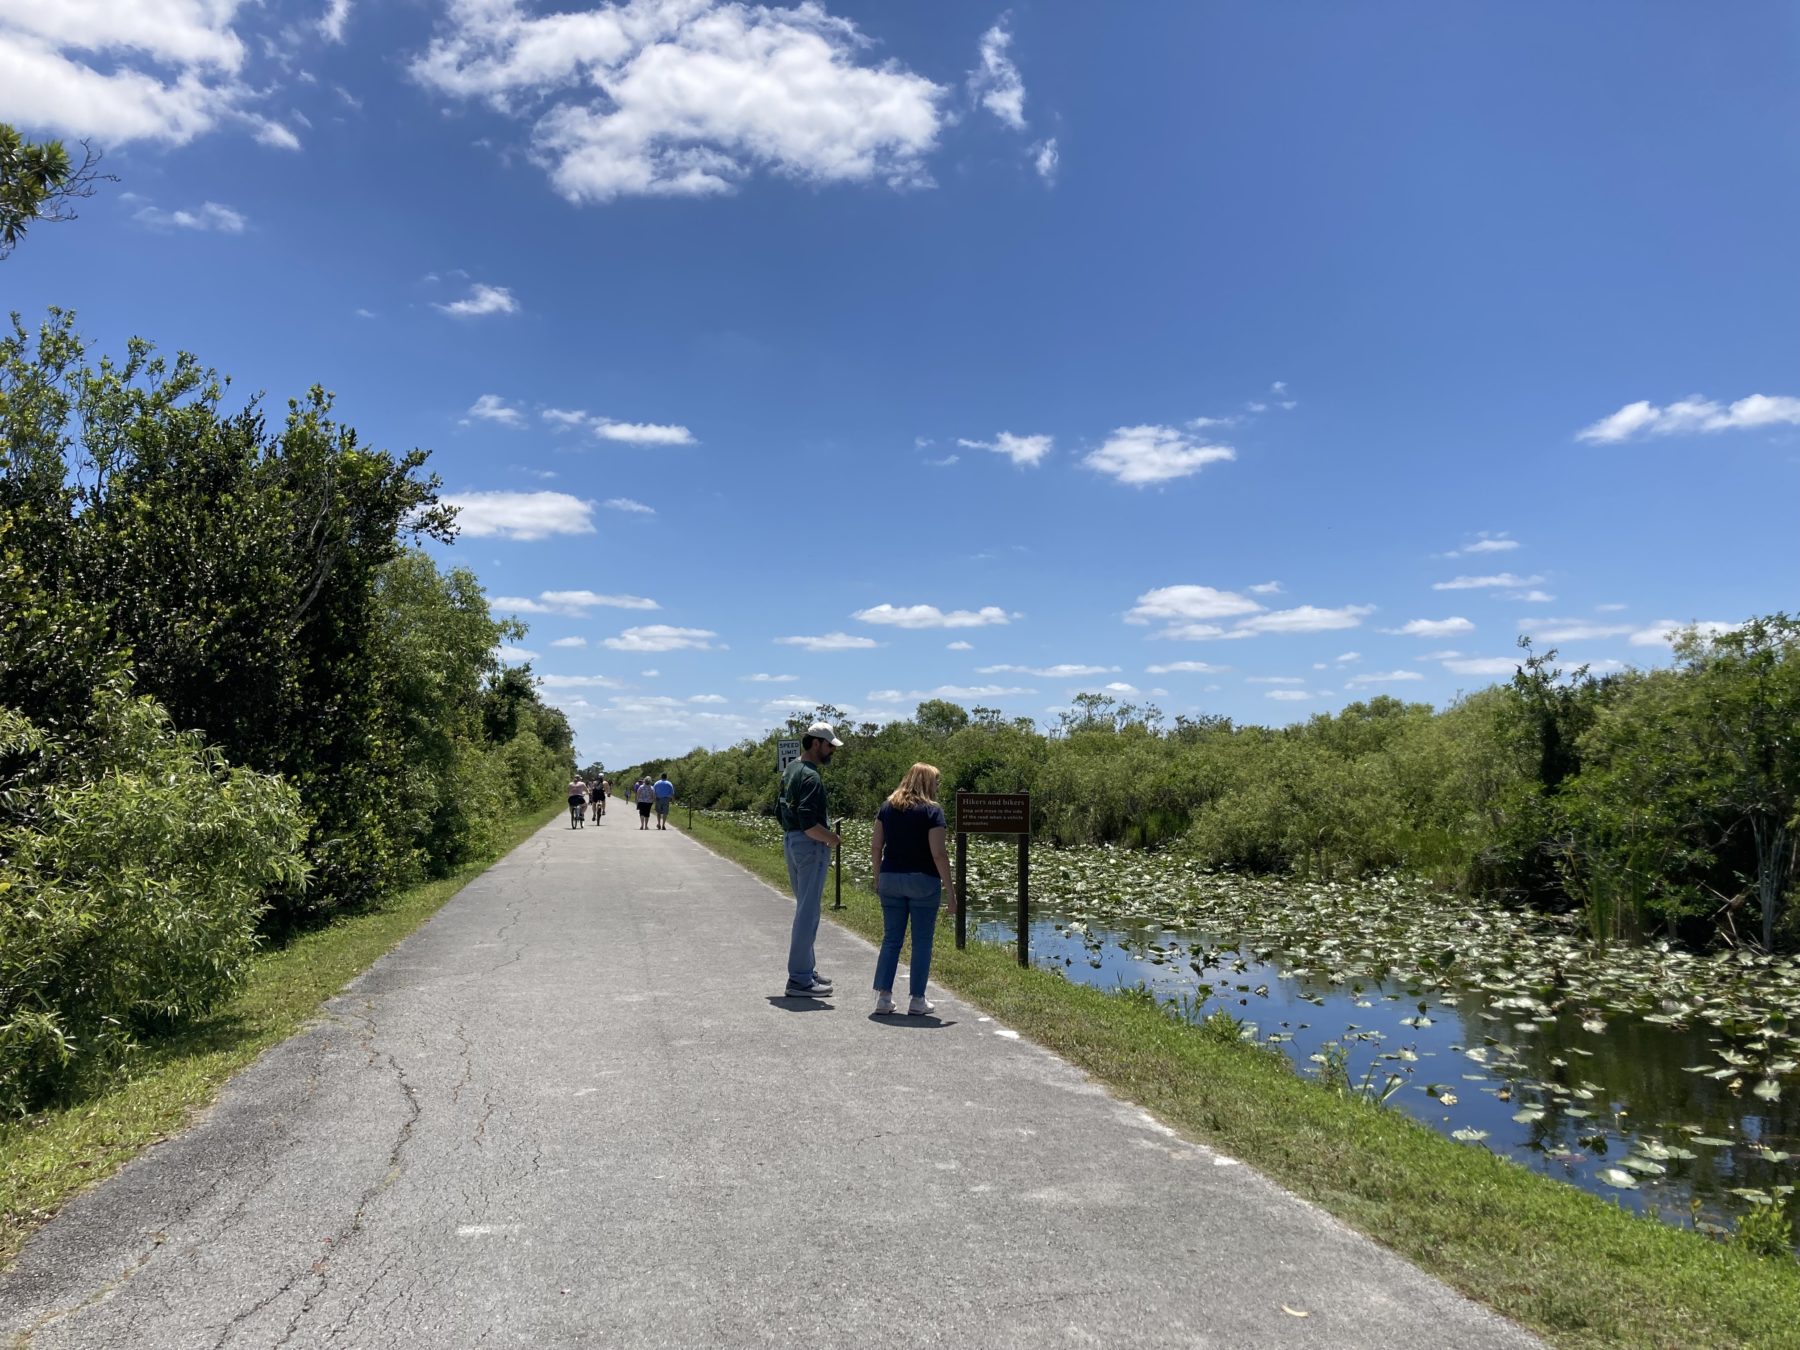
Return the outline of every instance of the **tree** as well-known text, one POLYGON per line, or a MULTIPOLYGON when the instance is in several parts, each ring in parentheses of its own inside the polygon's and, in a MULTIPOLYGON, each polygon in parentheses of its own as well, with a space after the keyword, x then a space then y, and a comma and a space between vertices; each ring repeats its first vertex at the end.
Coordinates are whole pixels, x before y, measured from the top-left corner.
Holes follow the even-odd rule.
POLYGON ((1690 627, 1675 643, 1676 659, 1692 683, 1691 716, 1682 720, 1695 748, 1704 755, 1707 795, 1735 818, 1732 828, 1748 828, 1754 846, 1756 890, 1761 911, 1763 948, 1772 950, 1777 916, 1794 881, 1800 846, 1800 620, 1779 612, 1709 639, 1690 627))
POLYGON ((73 163, 62 141, 28 142, 11 126, 0 122, 0 259, 6 259, 34 221, 61 222, 75 219, 72 202, 92 196, 98 181, 117 181, 112 175, 97 171, 101 156, 85 141, 81 142, 83 154, 80 164, 73 163))

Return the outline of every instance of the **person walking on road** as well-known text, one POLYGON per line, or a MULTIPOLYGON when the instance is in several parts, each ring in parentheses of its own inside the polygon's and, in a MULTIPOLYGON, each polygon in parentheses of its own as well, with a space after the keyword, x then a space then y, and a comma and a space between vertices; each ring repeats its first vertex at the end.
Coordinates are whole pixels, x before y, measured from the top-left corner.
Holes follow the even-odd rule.
POLYGON ((947 820, 936 799, 941 774, 935 766, 916 762, 879 809, 873 830, 872 861, 884 922, 873 987, 877 997, 875 1013, 883 1016, 897 1011, 891 996, 902 946, 910 920, 911 944, 909 1015, 929 1015, 935 1008, 925 997, 937 919, 943 894, 949 890, 953 914, 955 903, 951 868, 946 850, 947 820))
POLYGON ((571 828, 581 828, 587 801, 587 785, 577 774, 570 782, 567 789, 571 816, 571 828))
POLYGON ((658 830, 667 829, 667 820, 674 793, 674 787, 664 771, 653 785, 654 801, 658 830))
POLYGON ((813 723, 802 736, 802 756, 789 765, 783 777, 778 802, 777 816, 784 833, 784 852, 796 906, 791 935, 786 996, 822 998, 832 994, 832 984, 815 969, 815 943, 821 916, 822 895, 832 851, 842 840, 829 828, 826 790, 819 768, 829 763, 835 749, 843 745, 830 724, 822 721, 813 723))
POLYGON ((635 791, 635 796, 640 819, 640 830, 648 830, 650 815, 655 796, 652 782, 647 777, 638 779, 635 791))

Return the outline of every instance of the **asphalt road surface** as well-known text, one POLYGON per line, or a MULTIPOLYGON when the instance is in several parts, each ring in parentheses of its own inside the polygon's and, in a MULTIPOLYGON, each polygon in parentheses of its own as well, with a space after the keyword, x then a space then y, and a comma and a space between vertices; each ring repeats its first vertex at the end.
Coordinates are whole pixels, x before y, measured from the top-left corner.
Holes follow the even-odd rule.
POLYGON ((595 1346, 972 1347, 1526 1347, 1537 1341, 1230 1159, 1182 1138, 1069 1065, 935 988, 936 1019, 871 1018, 873 948, 826 923, 818 962, 841 992, 826 1004, 782 999, 791 901, 674 831, 642 833, 618 810, 600 827, 548 826, 460 893, 436 917, 332 1001, 319 1021, 238 1076, 197 1124, 67 1206, 0 1281, 0 1334, 35 1348, 595 1346))

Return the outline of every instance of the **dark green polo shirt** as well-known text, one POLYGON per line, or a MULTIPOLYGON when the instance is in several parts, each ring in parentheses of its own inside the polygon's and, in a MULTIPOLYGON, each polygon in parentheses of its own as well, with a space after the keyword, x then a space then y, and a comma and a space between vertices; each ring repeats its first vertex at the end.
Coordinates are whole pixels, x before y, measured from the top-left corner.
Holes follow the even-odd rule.
POLYGON ((804 831, 815 825, 828 825, 826 789, 821 775, 814 764, 802 759, 790 764, 783 777, 777 812, 778 821, 785 832, 804 831))

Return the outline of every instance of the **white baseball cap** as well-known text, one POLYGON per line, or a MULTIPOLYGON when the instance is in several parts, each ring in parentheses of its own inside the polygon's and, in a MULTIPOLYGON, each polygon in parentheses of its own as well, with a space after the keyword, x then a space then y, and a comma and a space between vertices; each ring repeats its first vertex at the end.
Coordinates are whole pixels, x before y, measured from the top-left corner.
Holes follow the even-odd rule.
POLYGON ((842 747, 844 743, 836 735, 834 729, 830 723, 822 721, 818 721, 809 726, 804 734, 807 737, 821 739, 836 747, 842 747))

